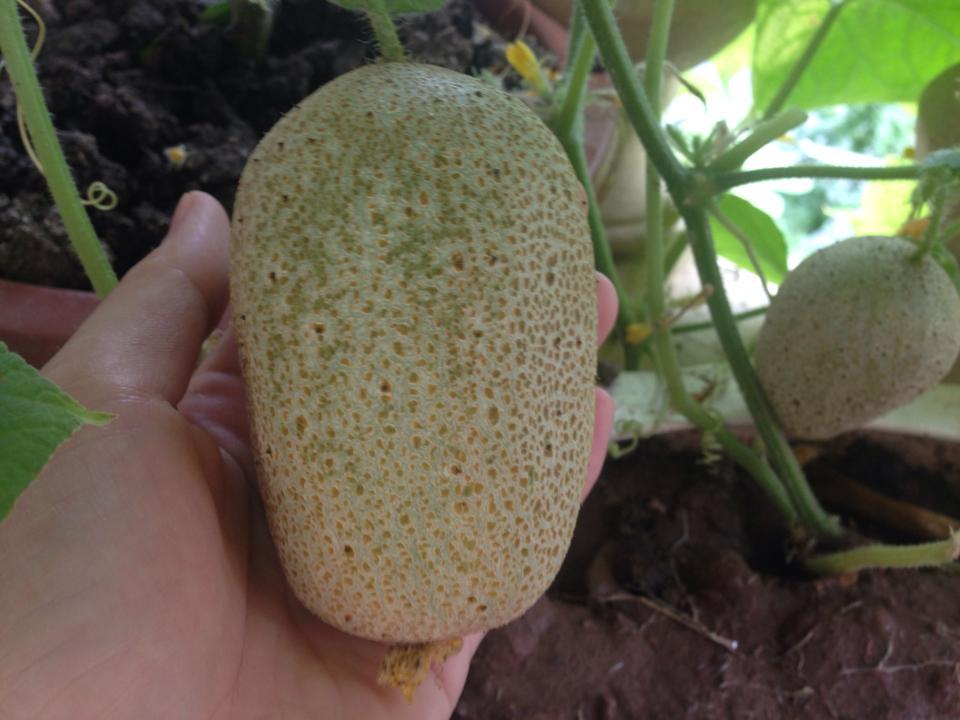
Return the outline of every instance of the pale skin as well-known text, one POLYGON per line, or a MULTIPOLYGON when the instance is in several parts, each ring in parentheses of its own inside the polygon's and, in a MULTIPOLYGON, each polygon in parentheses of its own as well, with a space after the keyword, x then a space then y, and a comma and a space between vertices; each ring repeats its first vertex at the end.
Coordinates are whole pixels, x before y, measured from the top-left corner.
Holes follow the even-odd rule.
MULTIPOLYGON (((481 635, 466 637, 464 647, 418 689, 411 705, 397 691, 376 686, 375 678, 386 646, 346 635, 311 616, 291 596, 284 582, 256 495, 241 380, 230 330, 200 368, 195 367, 201 344, 220 319, 227 304, 228 219, 211 197, 192 192, 180 203, 167 240, 133 270, 43 371, 86 406, 117 416, 104 428, 84 428, 63 446, 0 527, 0 719, 27 718, 276 718, 428 720, 450 717, 481 635)), ((595 431, 584 493, 599 475, 612 420, 612 400, 598 389, 595 431)), ((617 308, 610 282, 598 278, 599 340, 611 330, 617 308)))

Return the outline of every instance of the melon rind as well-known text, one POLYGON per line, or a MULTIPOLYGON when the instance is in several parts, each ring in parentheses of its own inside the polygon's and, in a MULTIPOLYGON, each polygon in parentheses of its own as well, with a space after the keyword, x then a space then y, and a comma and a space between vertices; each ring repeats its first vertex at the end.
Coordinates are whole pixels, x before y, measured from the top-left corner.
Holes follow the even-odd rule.
POLYGON ((596 325, 596 279, 581 189, 559 143, 527 106, 486 83, 436 67, 406 63, 378 63, 339 77, 306 99, 272 129, 252 154, 241 179, 234 212, 231 266, 232 299, 261 494, 287 581, 301 603, 325 621, 354 635, 400 643, 431 642, 497 626, 517 617, 543 593, 557 571, 572 535, 592 440, 596 325))
POLYGON ((928 256, 914 263, 917 245, 896 237, 855 237, 830 246, 811 255, 789 274, 770 306, 757 341, 754 358, 759 378, 786 432, 800 438, 825 439, 859 427, 881 415, 912 400, 944 378, 960 351, 960 297, 944 270, 928 256))

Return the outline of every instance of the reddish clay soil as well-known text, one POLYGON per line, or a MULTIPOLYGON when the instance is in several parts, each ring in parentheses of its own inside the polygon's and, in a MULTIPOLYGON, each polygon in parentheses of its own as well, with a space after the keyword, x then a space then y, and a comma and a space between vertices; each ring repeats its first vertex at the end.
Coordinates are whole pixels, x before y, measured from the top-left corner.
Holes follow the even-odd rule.
MULTIPOLYGON (((960 575, 944 570, 869 571, 831 579, 811 579, 785 561, 795 550, 775 511, 749 479, 726 463, 706 468, 693 438, 684 436, 646 441, 633 456, 608 464, 597 487, 585 505, 566 564, 550 592, 519 620, 490 634, 481 646, 455 717, 459 720, 593 720, 843 719, 934 720, 960 717, 960 575)), ((866 436, 838 441, 811 469, 811 476, 836 471, 885 493, 945 512, 959 507, 960 447, 918 439, 866 436)), ((872 525, 871 534, 889 541, 910 541, 872 525)))

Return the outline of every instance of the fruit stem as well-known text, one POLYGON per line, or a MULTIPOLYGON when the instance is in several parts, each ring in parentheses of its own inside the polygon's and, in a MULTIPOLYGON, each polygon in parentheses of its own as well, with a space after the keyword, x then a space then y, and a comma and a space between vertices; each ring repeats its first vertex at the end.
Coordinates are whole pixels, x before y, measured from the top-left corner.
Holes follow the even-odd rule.
MULTIPOLYGON (((588 217, 594 253, 595 267, 613 283, 618 299, 618 313, 616 323, 616 335, 624 341, 625 369, 630 370, 640 369, 640 348, 626 341, 628 327, 638 322, 624 289, 613 259, 589 170, 582 138, 583 107, 587 84, 596 51, 596 45, 592 34, 582 31, 572 34, 567 60, 568 65, 567 80, 557 94, 553 108, 546 122, 562 145, 587 196, 588 204, 588 217), (580 35, 579 41, 574 37, 580 35)), ((582 14, 581 3, 577 0, 573 9, 575 26, 577 16, 582 14)))
POLYGON ((832 0, 830 8, 790 72, 762 115, 762 120, 768 120, 780 113, 783 107, 822 44, 846 4, 847 0, 832 0))
POLYGON ((16 0, 0 0, 0 52, 3 56, 33 145, 41 165, 45 179, 75 251, 96 293, 101 297, 105 296, 117 285, 117 278, 97 237, 66 162, 40 88, 36 73, 24 35, 16 0))
POLYGON ((910 568, 936 566, 952 562, 960 556, 960 533, 954 533, 948 539, 921 544, 901 545, 873 544, 860 547, 850 550, 826 554, 807 559, 803 564, 807 571, 819 576, 847 574, 870 568, 910 568))
POLYGON ((797 108, 791 108, 770 119, 762 121, 756 124, 748 135, 720 155, 708 166, 708 170, 716 172, 732 171, 740 167, 748 158, 768 144, 784 135, 793 129, 805 123, 808 117, 805 112, 797 108))
POLYGON ((819 534, 834 535, 841 531, 837 521, 823 511, 810 489, 794 456, 777 423, 742 342, 723 285, 705 212, 695 193, 690 172, 682 166, 672 152, 648 97, 637 79, 611 10, 604 0, 583 0, 585 15, 605 65, 613 81, 628 118, 667 187, 685 222, 702 284, 715 288, 708 301, 720 342, 762 439, 797 514, 807 528, 819 534))
POLYGON ((366 0, 364 8, 381 53, 385 60, 399 62, 405 59, 403 47, 399 39, 395 25, 388 11, 384 0, 366 0))
POLYGON ((754 170, 726 172, 714 174, 697 174, 696 183, 707 189, 707 194, 718 194, 741 185, 772 180, 795 178, 819 178, 886 181, 903 180, 915 180, 920 177, 921 166, 915 165, 884 167, 831 166, 821 165, 796 165, 789 167, 763 168, 754 170))

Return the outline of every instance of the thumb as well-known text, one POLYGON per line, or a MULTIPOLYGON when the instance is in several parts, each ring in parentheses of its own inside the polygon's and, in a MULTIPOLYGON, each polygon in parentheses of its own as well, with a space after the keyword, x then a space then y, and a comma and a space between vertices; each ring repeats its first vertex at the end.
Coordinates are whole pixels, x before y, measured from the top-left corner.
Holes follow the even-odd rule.
POLYGON ((195 191, 184 196, 178 205, 167 237, 160 246, 128 272, 115 290, 106 298, 58 354, 45 367, 43 373, 85 405, 106 410, 113 403, 132 398, 161 398, 175 405, 183 394, 195 365, 202 342, 221 315, 228 299, 227 267, 230 227, 226 213, 214 198, 195 191))

